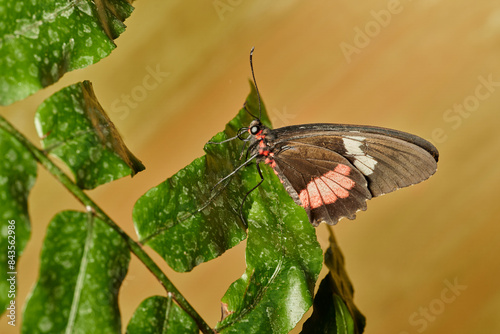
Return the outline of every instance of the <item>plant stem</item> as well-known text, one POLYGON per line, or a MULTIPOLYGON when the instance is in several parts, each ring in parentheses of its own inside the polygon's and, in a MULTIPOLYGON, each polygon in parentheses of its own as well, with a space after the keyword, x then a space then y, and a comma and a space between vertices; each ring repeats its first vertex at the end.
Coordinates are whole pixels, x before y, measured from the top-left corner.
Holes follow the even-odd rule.
POLYGON ((159 281, 182 309, 196 322, 200 330, 204 333, 214 333, 210 327, 201 317, 189 303, 157 265, 138 243, 135 241, 112 220, 103 210, 56 165, 46 155, 46 154, 35 146, 6 120, 3 116, 0 115, 0 127, 14 137, 24 146, 29 150, 36 160, 56 178, 61 183, 85 206, 88 211, 94 211, 96 216, 107 224, 117 232, 126 242, 131 252, 135 254, 137 257, 159 281))

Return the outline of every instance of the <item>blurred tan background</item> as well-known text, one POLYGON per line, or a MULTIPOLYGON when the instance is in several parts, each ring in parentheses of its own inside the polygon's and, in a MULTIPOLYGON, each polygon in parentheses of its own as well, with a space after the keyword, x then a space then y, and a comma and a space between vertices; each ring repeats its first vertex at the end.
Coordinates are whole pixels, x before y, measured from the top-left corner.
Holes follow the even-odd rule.
MULTIPOLYGON (((131 214, 134 203, 141 195, 201 155, 204 143, 233 117, 249 92, 249 49, 256 46, 254 63, 260 91, 276 127, 294 124, 320 122, 368 124, 389 127, 414 133, 434 142, 441 154, 437 175, 424 183, 369 201, 367 212, 361 212, 355 221, 342 220, 334 229, 346 259, 348 271, 356 289, 355 300, 367 319, 366 333, 426 334, 445 333, 500 333, 499 255, 500 251, 499 199, 500 175, 500 6, 493 0, 309 1, 136 1, 136 10, 127 22, 128 29, 116 42, 118 48, 107 58, 87 69, 69 73, 55 85, 0 111, 32 140, 37 140, 32 120, 36 107, 49 95, 67 85, 86 79, 92 80, 96 94, 133 152, 143 161, 147 169, 132 179, 126 178, 91 191, 90 196, 129 233, 135 237, 131 214), (150 72, 158 73, 155 80, 150 72)), ((220 318, 220 299, 229 285, 245 271, 243 243, 217 259, 184 274, 173 273, 152 251, 148 251, 212 327, 220 318)), ((48 222, 59 210, 83 208, 42 168, 30 198, 32 236, 19 264, 18 302, 25 299, 38 275, 39 254, 48 222)), ((133 257, 120 297, 124 329, 135 308, 146 297, 165 293, 142 264, 133 257)), ((322 225, 318 230, 318 239, 326 248, 328 233, 322 225)), ((0 319, 0 333, 16 333, 7 325, 5 316, 0 319)))

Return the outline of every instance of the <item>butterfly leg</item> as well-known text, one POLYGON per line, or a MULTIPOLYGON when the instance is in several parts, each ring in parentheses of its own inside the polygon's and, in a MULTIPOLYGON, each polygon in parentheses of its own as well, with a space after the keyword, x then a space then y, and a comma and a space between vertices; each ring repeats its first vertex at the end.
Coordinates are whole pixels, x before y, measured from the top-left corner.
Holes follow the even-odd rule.
POLYGON ((248 224, 245 219, 243 215, 243 206, 245 201, 251 192, 252 192, 260 186, 264 180, 264 178, 262 172, 260 168, 259 163, 256 164, 257 170, 261 179, 258 183, 258 184, 254 186, 251 190, 246 193, 242 201, 240 208, 240 215, 241 219, 244 224, 244 225, 248 227, 248 224))
MULTIPOLYGON (((220 195, 225 188, 229 183, 230 180, 229 179, 234 175, 241 169, 247 165, 252 162, 253 159, 257 157, 258 154, 254 154, 251 158, 247 160, 239 166, 232 172, 221 179, 212 187, 210 191, 211 193, 220 185, 227 180, 229 180, 226 184, 224 184, 222 188, 218 189, 217 192, 213 193, 207 201, 200 207, 196 210, 196 212, 200 212, 204 210, 216 197, 220 195)), ((262 179, 263 179, 262 175, 259 170, 262 179)), ((262 181, 258 184, 260 185, 262 181)), ((246 223, 245 221, 242 222, 246 223)))

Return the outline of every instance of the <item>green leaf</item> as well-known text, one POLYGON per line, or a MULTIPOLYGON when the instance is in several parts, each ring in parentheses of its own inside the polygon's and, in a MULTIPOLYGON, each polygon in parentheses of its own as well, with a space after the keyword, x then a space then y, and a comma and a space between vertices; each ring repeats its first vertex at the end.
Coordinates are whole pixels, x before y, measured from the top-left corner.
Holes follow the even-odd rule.
POLYGON ((109 55, 115 47, 113 40, 119 36, 125 29, 123 22, 132 12, 133 8, 127 0, 105 0, 101 1, 81 0, 70 1, 66 0, 41 0, 37 1, 25 0, 14 1, 6 0, 0 0, 0 60, 0 105, 6 105, 22 99, 55 82, 67 72, 86 67, 109 55))
POLYGON ((331 228, 330 245, 325 254, 325 263, 330 270, 330 272, 322 281, 314 300, 314 310, 312 315, 304 324, 301 334, 320 333, 349 334, 359 334, 363 333, 365 325, 365 318, 357 308, 354 303, 353 298, 354 291, 350 280, 345 269, 344 258, 337 244, 331 228))
POLYGON ((177 305, 173 301, 171 296, 166 297, 158 296, 153 296, 143 301, 139 306, 135 312, 127 327, 126 334, 165 334, 169 333, 198 334, 199 330, 194 320, 177 305))
POLYGON ((92 189, 100 185, 128 175, 134 175, 145 168, 142 164, 127 148, 115 127, 100 105, 94 93, 90 82, 85 81, 64 88, 47 99, 41 104, 36 113, 35 120, 37 131, 42 140, 42 145, 45 150, 58 157, 66 163, 74 174, 77 185, 84 189, 92 189))
POLYGON ((125 276, 130 259, 130 253, 124 240, 110 227, 87 212, 64 211, 56 215, 50 223, 42 250, 39 278, 24 311, 22 333, 121 333, 121 325, 117 299, 120 285, 125 276))
MULTIPOLYGON (((215 328, 221 333, 288 333, 297 323, 312 304, 315 284, 322 266, 322 251, 316 237, 315 229, 310 223, 304 209, 296 205, 269 166, 262 166, 265 181, 252 195, 254 201, 250 212, 246 255, 247 269, 243 276, 231 285, 223 298, 226 317, 215 328)), ((243 174, 249 174, 250 170, 244 170, 243 174)), ((260 178, 254 176, 256 181, 260 178)))
POLYGON ((304 324, 301 334, 329 333, 334 334, 351 334, 356 333, 354 329, 354 322, 349 310, 339 295, 335 294, 334 290, 335 284, 331 275, 329 273, 322 281, 314 299, 314 310, 312 315, 304 324))
POLYGON ((0 313, 2 313, 14 298, 11 294, 10 298, 11 282, 14 282, 13 289, 18 275, 7 273, 16 272, 16 265, 30 237, 30 222, 28 213, 27 202, 28 194, 36 179, 37 167, 36 161, 29 151, 8 133, 0 129, 0 238, 0 278, 0 313), (16 280, 6 281, 14 276, 16 280))
MULTIPOLYGON (((133 218, 137 232, 142 243, 149 246, 162 256, 174 270, 182 272, 189 271, 197 265, 217 257, 230 248, 236 245, 246 237, 245 225, 240 218, 240 207, 248 190, 259 182, 254 177, 248 186, 242 185, 241 173, 237 173, 228 181, 212 189, 218 181, 229 174, 245 160, 239 160, 242 149, 243 141, 236 139, 223 144, 209 144, 205 146, 206 155, 199 158, 167 180, 150 190, 138 200, 134 207, 133 218)), ((216 142, 235 136, 240 128, 247 126, 254 119, 243 107, 237 115, 226 127, 225 131, 216 135, 212 140, 216 142)), ((256 90, 253 88, 246 101, 247 109, 258 113, 256 90)), ((262 119, 265 124, 269 123, 264 107, 262 105, 262 119)), ((244 212, 248 211, 250 201, 245 201, 244 212)), ((254 175, 258 175, 254 167, 248 167, 254 175)))

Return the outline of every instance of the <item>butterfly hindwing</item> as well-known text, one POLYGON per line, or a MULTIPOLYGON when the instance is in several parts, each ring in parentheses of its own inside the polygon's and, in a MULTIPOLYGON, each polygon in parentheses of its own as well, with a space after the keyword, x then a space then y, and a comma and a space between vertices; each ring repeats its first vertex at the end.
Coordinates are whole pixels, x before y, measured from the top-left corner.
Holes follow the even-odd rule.
POLYGON ((276 164, 275 168, 286 189, 296 203, 304 207, 312 224, 316 226, 323 221, 334 225, 342 216, 354 220, 356 211, 366 209, 366 200, 372 197, 367 187, 367 182, 364 176, 344 157, 333 151, 317 146, 302 145, 298 144, 282 151, 275 158, 276 164))

